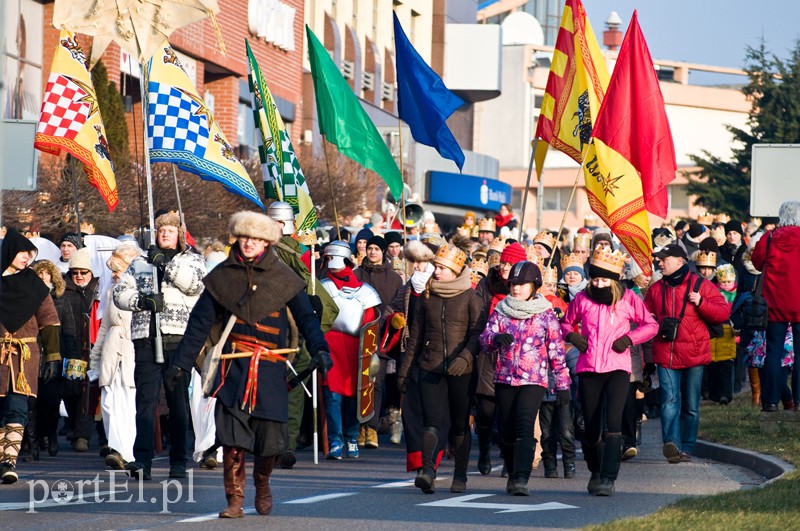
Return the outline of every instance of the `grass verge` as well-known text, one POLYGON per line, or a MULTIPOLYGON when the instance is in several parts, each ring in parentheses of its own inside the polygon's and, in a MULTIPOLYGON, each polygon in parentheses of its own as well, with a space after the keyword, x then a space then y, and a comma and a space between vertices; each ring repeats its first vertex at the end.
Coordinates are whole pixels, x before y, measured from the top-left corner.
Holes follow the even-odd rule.
MULTIPOLYGON (((754 488, 716 495, 684 499, 670 505, 647 517, 615 520, 602 525, 585 528, 591 530, 641 529, 651 530, 724 529, 729 531, 785 529, 800 529, 800 469, 762 488, 754 488)), ((770 434, 762 432, 759 426, 760 410, 751 405, 749 392, 736 396, 730 405, 724 407, 709 403, 702 403, 700 417, 700 437, 706 440, 772 455, 791 463, 800 468, 800 438, 786 433, 770 434)))

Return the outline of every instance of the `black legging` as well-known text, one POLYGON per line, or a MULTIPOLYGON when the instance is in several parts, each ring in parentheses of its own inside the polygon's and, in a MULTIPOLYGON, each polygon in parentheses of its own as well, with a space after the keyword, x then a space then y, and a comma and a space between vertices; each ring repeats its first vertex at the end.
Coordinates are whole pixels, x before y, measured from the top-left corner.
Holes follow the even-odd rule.
POLYGON ((503 444, 512 444, 518 438, 533 438, 534 430, 534 423, 546 390, 543 386, 535 385, 511 386, 505 384, 495 383, 495 397, 500 417, 500 430, 503 444))
POLYGON ((579 381, 580 397, 585 423, 585 441, 591 445, 599 444, 604 431, 611 433, 621 433, 623 411, 629 390, 629 382, 630 376, 626 371, 619 370, 606 373, 583 372, 579 374, 579 381))
POLYGON ((468 433, 468 420, 471 401, 470 390, 470 374, 456 377, 427 371, 420 369, 420 394, 422 402, 423 416, 423 423, 425 427, 434 427, 442 430, 449 415, 452 435, 455 437, 464 435, 468 433))

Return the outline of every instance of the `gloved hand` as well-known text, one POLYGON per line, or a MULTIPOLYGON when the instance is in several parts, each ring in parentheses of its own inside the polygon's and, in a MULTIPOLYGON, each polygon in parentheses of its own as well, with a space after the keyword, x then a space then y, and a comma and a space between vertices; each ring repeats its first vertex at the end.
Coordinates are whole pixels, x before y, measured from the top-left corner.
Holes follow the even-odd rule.
POLYGON ((583 335, 576 332, 570 332, 565 338, 567 342, 571 343, 574 346, 582 353, 585 353, 588 349, 588 339, 583 335))
POLYGON ((632 341, 630 339, 628 335, 624 335, 619 338, 612 343, 612 349, 618 353, 622 353, 632 345, 632 341))
POLYGON ((448 375, 457 377, 466 374, 469 367, 469 364, 467 360, 461 357, 456 357, 449 366, 447 370, 448 375))
POLYGON ((50 361, 46 362, 43 374, 43 379, 44 383, 49 383, 53 381, 61 373, 62 361, 50 361))
POLYGON ((556 404, 560 406, 563 405, 568 405, 571 400, 570 390, 562 390, 556 392, 556 404))
POLYGON ((405 317, 403 313, 398 312, 393 314, 391 321, 391 327, 395 329, 401 329, 406 326, 406 321, 405 317))
POLYGON ((148 263, 152 264, 158 268, 163 270, 166 266, 168 259, 161 249, 154 245, 150 245, 148 248, 147 259, 148 263))
POLYGON ((643 369, 643 376, 649 376, 655 373, 656 371, 656 365, 653 363, 645 363, 643 369))
POLYGON ((514 340, 512 335, 507 333, 497 334, 493 337, 493 342, 497 345, 501 347, 505 347, 509 346, 513 344, 514 340))
POLYGON ((147 294, 141 291, 139 293, 138 309, 143 311, 145 310, 157 313, 163 311, 164 305, 164 300, 163 293, 156 293, 158 294, 151 293, 147 294))
POLYGON ((318 370, 323 378, 326 376, 328 370, 332 368, 333 364, 333 360, 332 360, 329 352, 325 350, 321 350, 312 358, 308 368, 311 371, 318 370))
POLYGON ((316 295, 309 295, 309 299, 314 312, 317 318, 321 320, 323 314, 324 308, 320 297, 316 295))
POLYGON ((164 373, 164 383, 165 387, 171 391, 177 389, 183 379, 183 376, 185 372, 182 368, 178 366, 173 364, 173 365, 168 366, 164 373))

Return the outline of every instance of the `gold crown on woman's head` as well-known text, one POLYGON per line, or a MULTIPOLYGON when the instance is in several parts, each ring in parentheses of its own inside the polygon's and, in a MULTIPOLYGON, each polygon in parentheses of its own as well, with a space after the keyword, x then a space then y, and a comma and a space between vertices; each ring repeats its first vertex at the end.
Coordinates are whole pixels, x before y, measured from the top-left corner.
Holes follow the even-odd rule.
POLYGON ((736 273, 733 265, 729 264, 723 264, 717 269, 716 273, 716 277, 719 282, 736 282, 736 273))
POLYGON ((604 270, 619 274, 621 275, 625 264, 625 255, 618 250, 611 251, 610 249, 603 247, 598 247, 594 252, 591 259, 591 264, 604 270))
POLYGON ((708 226, 712 225, 714 221, 714 217, 713 215, 706 212, 704 212, 698 216, 697 221, 699 224, 708 226))
POLYGON ((573 241, 573 249, 578 249, 589 250, 590 248, 592 236, 591 233, 585 232, 576 234, 573 241))
POLYGON ((434 263, 448 268, 459 274, 463 269, 468 258, 468 254, 458 247, 451 244, 440 246, 434 259, 434 263))
POLYGON ((299 229, 296 233, 296 238, 299 243, 305 246, 317 245, 317 240, 316 233, 314 229, 299 229))
POLYGON ((731 220, 730 216, 726 214, 719 214, 715 216, 714 220, 716 223, 723 224, 723 225, 727 223, 731 220))
POLYGON ((543 284, 558 284, 558 271, 556 267, 545 267, 542 269, 543 275, 543 284))
POLYGON ((538 243, 546 246, 552 251, 555 247, 556 240, 554 236, 547 231, 543 229, 534 239, 534 243, 538 243))
POLYGON ((716 268, 717 257, 715 252, 702 250, 698 252, 695 259, 695 263, 697 267, 709 267, 716 268))
POLYGON ((460 226, 456 228, 457 234, 467 237, 471 237, 471 231, 470 227, 466 226, 460 226))
POLYGON ((584 268, 584 263, 583 258, 578 255, 572 254, 562 256, 561 261, 561 266, 562 270, 566 270, 569 266, 576 266, 580 268, 584 268))
POLYGON ((489 245, 489 251, 493 251, 502 252, 507 245, 507 239, 500 237, 496 237, 489 245))
POLYGON ((480 273, 484 276, 488 275, 489 268, 488 261, 483 258, 474 258, 470 261, 469 266, 473 273, 480 273))
POLYGON ((494 219, 490 218, 484 218, 479 221, 479 231, 496 232, 496 223, 494 219))
POLYGON ((536 262, 539 258, 539 256, 535 248, 532 244, 525 247, 526 253, 526 259, 527 261, 536 262))

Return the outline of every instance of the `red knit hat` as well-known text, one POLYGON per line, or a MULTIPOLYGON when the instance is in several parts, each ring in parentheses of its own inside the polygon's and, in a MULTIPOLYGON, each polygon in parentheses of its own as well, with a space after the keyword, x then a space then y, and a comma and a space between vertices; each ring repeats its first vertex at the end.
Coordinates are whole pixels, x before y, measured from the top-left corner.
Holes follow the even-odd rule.
POLYGON ((524 247, 520 244, 516 242, 505 247, 501 254, 500 261, 513 265, 528 258, 524 247))

